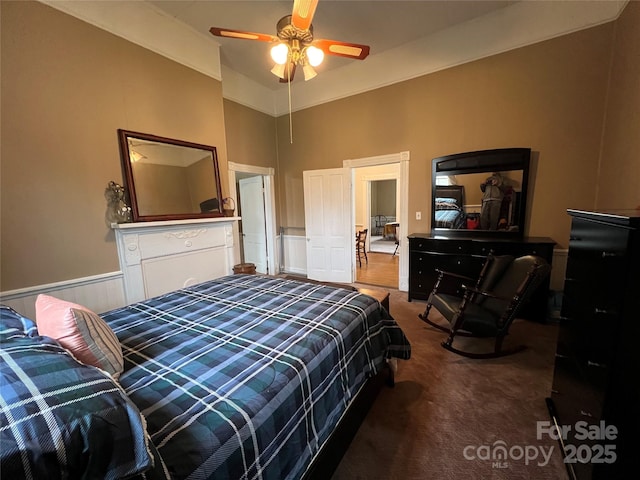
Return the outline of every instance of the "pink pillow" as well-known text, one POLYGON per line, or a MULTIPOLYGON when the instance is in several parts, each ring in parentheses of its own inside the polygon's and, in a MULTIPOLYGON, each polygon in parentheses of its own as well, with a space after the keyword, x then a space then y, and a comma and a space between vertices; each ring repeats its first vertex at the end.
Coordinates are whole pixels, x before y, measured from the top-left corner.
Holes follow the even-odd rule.
POLYGON ((36 301, 36 322, 39 335, 51 337, 72 353, 75 358, 85 364, 95 366, 105 371, 117 380, 124 369, 124 364, 122 351, 119 341, 114 333, 108 325, 101 317, 85 307, 71 302, 64 301, 48 295, 39 294, 36 301))

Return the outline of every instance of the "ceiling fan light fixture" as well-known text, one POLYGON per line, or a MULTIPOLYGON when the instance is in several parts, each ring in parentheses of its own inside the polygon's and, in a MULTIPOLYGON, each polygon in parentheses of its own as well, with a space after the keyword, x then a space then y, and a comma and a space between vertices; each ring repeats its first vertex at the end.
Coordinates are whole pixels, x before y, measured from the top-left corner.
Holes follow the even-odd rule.
POLYGON ((273 60, 276 64, 270 72, 279 77, 281 83, 291 83, 294 79, 296 68, 301 67, 307 80, 314 78, 317 74, 314 68, 322 64, 325 55, 346 57, 352 59, 363 60, 370 54, 370 46, 327 39, 315 39, 312 22, 319 0, 293 0, 293 8, 291 14, 281 17, 276 24, 276 36, 267 34, 211 26, 209 30, 212 35, 222 37, 262 41, 270 43, 270 53, 273 60))
POLYGON ((283 65, 287 62, 289 55, 289 50, 288 46, 284 43, 279 43, 272 47, 270 52, 272 58, 277 65, 283 65))
POLYGON ((324 56, 324 52, 320 49, 312 45, 306 48, 306 54, 309 64, 313 67, 319 66, 323 62, 324 56))
POLYGON ((271 69, 271 73, 282 79, 286 78, 285 77, 285 64, 277 64, 271 69))
POLYGON ((313 78, 318 74, 310 64, 304 64, 303 67, 304 80, 307 81, 313 78))

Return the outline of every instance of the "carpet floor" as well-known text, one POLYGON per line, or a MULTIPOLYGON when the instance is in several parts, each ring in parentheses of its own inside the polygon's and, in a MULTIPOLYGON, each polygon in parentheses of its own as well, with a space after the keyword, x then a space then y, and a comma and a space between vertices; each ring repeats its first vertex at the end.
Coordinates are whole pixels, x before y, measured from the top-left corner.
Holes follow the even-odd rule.
MULTIPOLYGON (((557 442, 544 435, 538 438, 537 422, 549 422, 545 399, 550 393, 557 332, 557 324, 542 324, 521 320, 515 320, 504 346, 525 344, 528 348, 520 353, 497 359, 483 360, 468 359, 447 351, 440 346, 446 335, 423 322, 416 316, 424 310, 425 302, 408 302, 406 292, 390 290, 390 311, 412 344, 412 359, 399 362, 395 388, 383 388, 334 474, 331 480, 361 480, 488 479, 566 479, 567 475, 557 442), (505 447, 506 455, 501 459, 494 456, 501 451, 499 447, 505 447)), ((461 339, 466 343, 474 339, 461 339)))

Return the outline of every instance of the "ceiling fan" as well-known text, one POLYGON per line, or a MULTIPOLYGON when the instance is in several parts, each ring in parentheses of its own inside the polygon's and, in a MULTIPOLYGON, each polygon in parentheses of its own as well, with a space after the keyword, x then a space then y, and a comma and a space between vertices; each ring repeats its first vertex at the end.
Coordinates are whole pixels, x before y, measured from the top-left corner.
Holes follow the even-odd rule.
POLYGON ((274 43, 271 49, 271 55, 276 64, 271 72, 280 78, 280 82, 287 83, 293 80, 297 65, 301 66, 303 70, 305 81, 317 76, 314 67, 322 63, 325 54, 339 56, 361 60, 368 56, 370 47, 366 45, 323 39, 314 40, 312 21, 319 0, 294 0, 292 14, 282 17, 277 24, 277 36, 259 33, 215 27, 210 28, 210 33, 216 36, 261 41, 274 43))

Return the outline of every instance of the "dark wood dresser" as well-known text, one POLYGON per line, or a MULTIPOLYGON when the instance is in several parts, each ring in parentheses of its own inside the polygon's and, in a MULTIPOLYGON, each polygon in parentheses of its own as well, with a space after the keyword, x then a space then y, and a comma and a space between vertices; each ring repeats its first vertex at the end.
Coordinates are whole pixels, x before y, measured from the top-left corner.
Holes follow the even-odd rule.
MULTIPOLYGON (((409 284, 408 299, 427 300, 437 278, 436 269, 440 269, 471 277, 476 279, 487 256, 491 250, 497 255, 508 254, 518 256, 533 254, 542 257, 551 264, 555 242, 548 237, 524 237, 520 238, 484 237, 445 237, 428 234, 410 234, 409 239, 409 284)), ((544 321, 546 317, 549 287, 549 278, 537 290, 522 313, 523 318, 544 321)))
POLYGON ((640 319, 640 211, 593 212, 567 210, 572 219, 569 249, 551 396, 547 401, 551 415, 558 425, 569 427, 565 441, 565 459, 573 463, 566 463, 570 478, 584 479, 601 478, 631 478, 624 473, 638 470, 636 459, 640 451, 640 319), (583 439, 583 425, 597 426, 601 438, 583 439), (617 439, 605 438, 602 425, 614 426, 618 431, 617 439))

